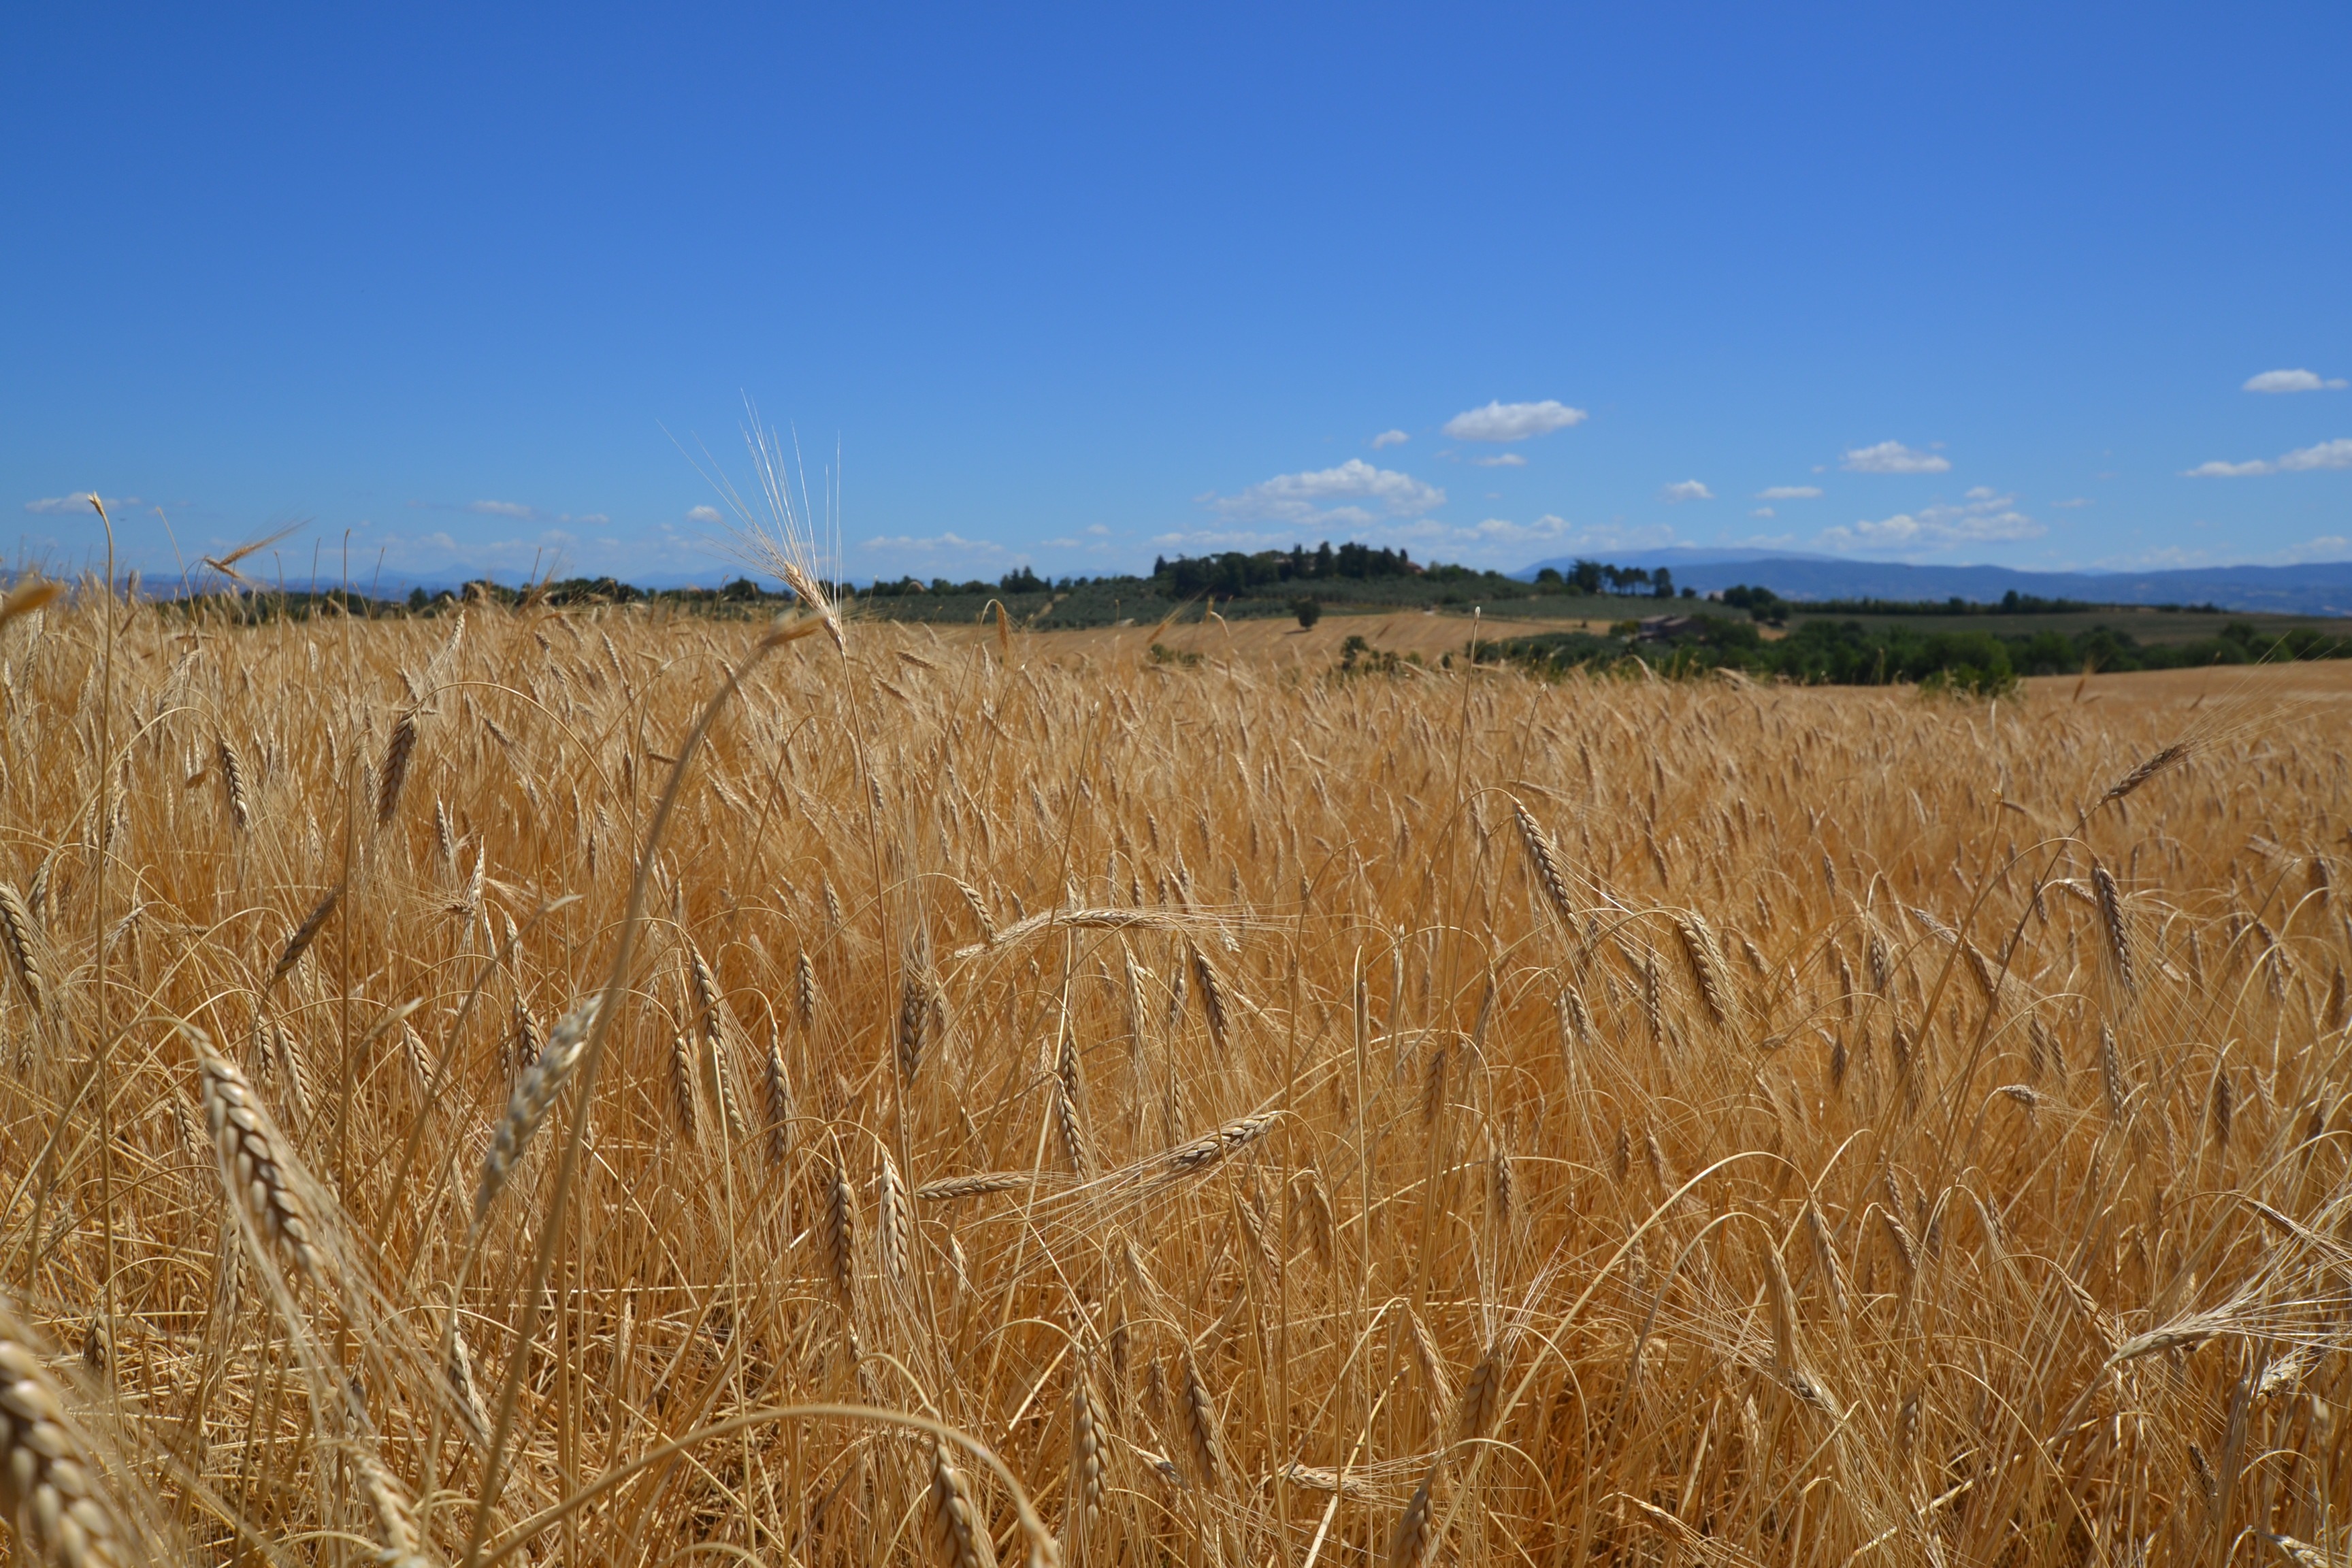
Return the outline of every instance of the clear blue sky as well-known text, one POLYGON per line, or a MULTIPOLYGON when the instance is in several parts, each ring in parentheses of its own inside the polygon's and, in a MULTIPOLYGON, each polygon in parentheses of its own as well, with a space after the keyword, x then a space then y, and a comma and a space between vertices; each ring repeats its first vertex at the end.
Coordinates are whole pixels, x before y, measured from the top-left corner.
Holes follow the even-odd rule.
POLYGON ((283 7, 11 6, 0 26, 0 492, 16 554, 87 560, 91 521, 57 499, 92 489, 120 502, 125 547, 156 573, 173 560, 156 507, 189 556, 303 520, 277 559, 290 578, 350 546, 356 572, 520 574, 550 550, 576 571, 719 574, 698 441, 740 481, 743 398, 799 432, 815 490, 838 443, 847 572, 993 576, 1019 560, 1053 573, 1136 568, 1158 553, 1353 537, 1487 565, 1665 542, 1772 544, 1924 561, 2109 566, 2352 557, 2352 5, 2294 5, 1141 7, 283 7))

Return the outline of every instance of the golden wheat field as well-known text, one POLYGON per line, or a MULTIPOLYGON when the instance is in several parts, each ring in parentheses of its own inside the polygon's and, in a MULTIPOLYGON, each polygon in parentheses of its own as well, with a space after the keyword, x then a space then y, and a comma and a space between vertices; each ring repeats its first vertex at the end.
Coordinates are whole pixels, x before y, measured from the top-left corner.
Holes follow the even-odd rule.
POLYGON ((1 1436, 17 1561, 469 1563, 1801 1564, 2342 1562, 2351 1493, 2352 1235, 2346 731, 2252 679, 1964 703, 1899 691, 1532 679, 1489 670, 1336 680, 1298 658, 1152 664, 1146 630, 1080 639, 475 605, 430 619, 237 624, 84 591, 0 626, 1 1436))

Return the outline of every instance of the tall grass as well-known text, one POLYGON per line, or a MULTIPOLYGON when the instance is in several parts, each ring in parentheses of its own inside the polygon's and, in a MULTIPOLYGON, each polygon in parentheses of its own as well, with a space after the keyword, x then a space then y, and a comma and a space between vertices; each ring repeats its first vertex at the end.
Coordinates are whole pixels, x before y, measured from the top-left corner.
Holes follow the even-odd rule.
POLYGON ((759 637, 651 614, 471 605, 462 621, 214 623, 82 594, 0 625, 0 1427, 21 1554, 77 1561, 984 1563, 1025 1553, 1092 1563, 2206 1563, 2344 1551, 2352 1261, 2342 742, 2313 727, 2115 704, 1930 702, 1895 693, 1527 679, 1497 671, 1326 683, 1029 636, 803 623, 759 637))

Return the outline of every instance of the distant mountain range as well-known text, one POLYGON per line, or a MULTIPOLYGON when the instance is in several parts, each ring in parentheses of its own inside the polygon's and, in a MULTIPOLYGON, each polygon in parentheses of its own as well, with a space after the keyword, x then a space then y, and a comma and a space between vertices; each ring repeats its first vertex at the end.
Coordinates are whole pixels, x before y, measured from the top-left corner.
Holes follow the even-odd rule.
MULTIPOLYGON (((1764 586, 1789 599, 1867 598, 1995 602, 2006 593, 2120 604, 2215 604, 2226 609, 2296 615, 2352 616, 2352 561, 2280 566, 2239 565, 2133 573, 2042 573, 1992 566, 1923 566, 1749 550, 1666 550, 1632 553, 1593 552, 1588 556, 1622 566, 1668 567, 1675 584, 1706 593, 1738 584, 1764 586)), ((1577 557, 1561 557, 1535 563, 1516 575, 1528 579, 1547 565, 1567 571, 1577 557)))

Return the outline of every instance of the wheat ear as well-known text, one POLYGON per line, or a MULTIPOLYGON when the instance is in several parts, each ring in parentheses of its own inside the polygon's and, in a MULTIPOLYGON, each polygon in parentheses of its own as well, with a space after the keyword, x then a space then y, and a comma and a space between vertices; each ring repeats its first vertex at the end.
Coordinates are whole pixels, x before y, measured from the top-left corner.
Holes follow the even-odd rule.
POLYGON ((1199 946, 1188 942, 1187 945, 1193 973, 1202 995, 1202 1006, 1213 1041, 1221 1056, 1227 1054, 1230 1047, 1229 1031, 1231 1010, 1228 986, 1220 972, 1199 946))
POLYGON ((818 1005, 818 991, 814 965, 804 950, 798 954, 795 968, 793 998, 796 1019, 804 1035, 813 1027, 818 1005))
POLYGON ((1083 1361, 1073 1377, 1070 1394, 1071 1426, 1068 1532, 1080 1546, 1093 1530, 1098 1517, 1103 1488, 1102 1446, 1094 1403, 1083 1361))
POLYGON ((281 1150, 275 1131, 240 1070, 205 1043, 198 1049, 201 1093, 210 1131, 219 1152, 223 1177, 236 1202, 265 1237, 283 1251, 301 1273, 317 1279, 321 1274, 321 1258, 311 1238, 306 1208, 290 1178, 289 1158, 281 1150))
POLYGON ((1432 1489, 1444 1461, 1442 1455, 1430 1468, 1417 1486, 1397 1524, 1386 1560, 1387 1568, 1419 1568, 1428 1555, 1432 1541, 1432 1489))
POLYGON ((71 1568, 115 1568, 132 1561, 124 1531, 100 1486, 97 1469, 79 1456, 58 1398, 35 1356, 20 1343, 0 1338, 0 1508, 15 1524, 26 1556, 71 1568))
POLYGON ((1675 915, 1674 924, 1693 984, 1711 1021, 1719 1028, 1728 1025, 1732 1017, 1733 998, 1720 948, 1712 930, 1699 915, 1687 912, 1675 915))
POLYGON ((408 774, 418 731, 417 713, 411 708, 396 721, 385 752, 379 780, 376 805, 376 818, 379 828, 389 826, 396 814, 408 774))
POLYGON ((430 1568, 430 1560, 421 1552, 411 1507, 404 1491, 375 1452, 363 1452, 354 1463, 361 1489, 370 1507, 378 1550, 374 1559, 383 1568, 430 1568))
POLYGON ((1247 1117, 1196 1139, 1172 1151, 1168 1157, 1171 1171, 1180 1173, 1202 1171, 1264 1138, 1279 1116, 1278 1112, 1247 1117))
POLYGON ((602 998, 593 996, 559 1020, 514 1089, 484 1160, 475 1204, 474 1220, 478 1225, 505 1186, 562 1093, 579 1061, 602 998))
POLYGON ((794 1110, 792 1089, 782 1052, 780 1039, 772 1034, 764 1064, 762 1083, 768 1150, 772 1163, 779 1171, 786 1165, 792 1150, 794 1110))
POLYGON ((1514 820, 1529 860, 1532 872, 1548 902, 1563 923, 1572 923, 1572 906, 1566 880, 1553 842, 1525 806, 1514 799, 1512 807, 1514 820))
POLYGON ((2104 864, 2094 861, 2092 879, 2105 941, 2105 950, 2119 984, 2127 994, 2137 993, 2137 985, 2129 931, 2116 882, 2104 864))
POLYGON ((36 1016, 46 1014, 47 993, 46 975, 40 963, 33 937, 37 928, 30 910, 15 885, 0 881, 0 948, 5 948, 8 963, 36 1016))
POLYGON ((342 887, 339 885, 329 889, 290 935, 281 951, 268 978, 268 984, 273 985, 287 975, 300 960, 315 941, 340 900, 342 887))
POLYGON ((250 811, 241 759, 230 742, 224 736, 216 742, 216 757, 223 782, 225 799, 233 828, 241 834, 249 826, 250 811))
POLYGON ((993 1540, 961 1473, 949 1461, 944 1447, 934 1442, 931 1451, 931 1472, 928 1511, 929 1531, 935 1551, 945 1568, 997 1568, 993 1540))
POLYGON ((1214 1489, 1219 1485, 1225 1468, 1223 1436, 1213 1396, 1202 1375, 1196 1359, 1188 1348, 1184 1356, 1182 1398, 1183 1425, 1196 1476, 1206 1488, 1214 1489))
POLYGON ((856 1209, 855 1197, 846 1173, 836 1159, 828 1173, 825 1210, 819 1229, 820 1261, 824 1274, 845 1310, 852 1301, 856 1270, 855 1258, 856 1209))
POLYGON ((894 1158, 887 1150, 882 1153, 877 1196, 877 1240, 883 1275, 892 1285, 905 1285, 911 1247, 911 1219, 907 1188, 894 1158))

